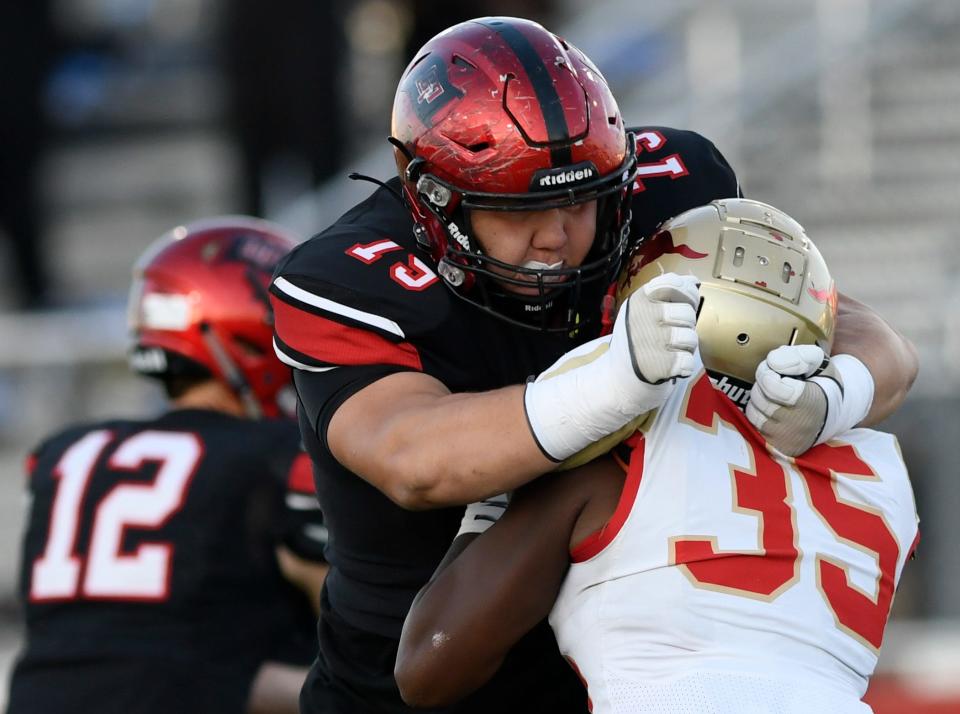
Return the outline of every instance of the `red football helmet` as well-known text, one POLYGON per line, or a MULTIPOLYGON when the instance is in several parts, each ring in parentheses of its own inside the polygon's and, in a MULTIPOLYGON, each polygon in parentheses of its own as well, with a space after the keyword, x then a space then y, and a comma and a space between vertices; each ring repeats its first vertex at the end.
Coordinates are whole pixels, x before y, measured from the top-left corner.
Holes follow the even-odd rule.
POLYGON ((135 265, 128 310, 134 344, 130 358, 131 368, 140 373, 159 377, 181 375, 211 376, 230 386, 243 401, 249 416, 275 416, 279 413, 278 396, 290 382, 290 371, 275 357, 272 341, 273 318, 267 291, 276 263, 298 243, 290 234, 278 226, 259 219, 232 216, 208 219, 175 228, 155 241, 135 265))
POLYGON ((627 134, 617 105, 601 73, 582 52, 532 21, 514 18, 478 18, 452 27, 427 42, 404 72, 394 100, 391 136, 405 198, 413 214, 418 242, 431 253, 445 282, 464 298, 512 322, 549 331, 568 331, 598 319, 600 299, 616 276, 626 246, 630 192, 636 169, 633 137, 627 134), (567 206, 598 199, 597 226, 593 246, 582 266, 553 270, 509 265, 487 256, 471 234, 469 209, 506 211, 539 210, 567 206), (539 295, 526 297, 504 289, 504 282, 529 287, 532 283, 512 280, 490 270, 535 277, 539 295))

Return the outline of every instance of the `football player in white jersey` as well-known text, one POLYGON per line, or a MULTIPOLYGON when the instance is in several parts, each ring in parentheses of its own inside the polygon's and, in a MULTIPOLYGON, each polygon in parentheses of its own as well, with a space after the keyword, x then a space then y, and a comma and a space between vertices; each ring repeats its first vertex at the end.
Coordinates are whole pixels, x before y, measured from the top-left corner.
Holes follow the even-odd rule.
MULTIPOLYGON (((861 700, 875 665, 896 586, 919 535, 911 485, 894 436, 867 429, 853 429, 792 459, 769 446, 744 415, 754 380, 768 381, 768 394, 786 383, 769 370, 770 350, 781 364, 816 365, 820 387, 829 390, 836 368, 827 360, 836 316, 836 289, 822 257, 797 222, 773 207, 742 199, 726 199, 679 215, 638 251, 620 281, 619 301, 663 273, 693 274, 701 283, 697 327, 702 363, 691 377, 678 380, 665 404, 638 420, 635 433, 604 458, 517 490, 501 519, 506 497, 468 507, 461 533, 483 533, 479 538, 459 538, 429 584, 420 593, 407 618, 396 665, 396 678, 406 702, 421 706, 443 705, 472 691, 496 672, 513 642, 548 613, 561 650, 585 682, 594 714, 637 712, 870 712, 861 700)), ((579 360, 588 361, 607 347, 603 337, 578 349, 579 360)), ((583 455, 585 461, 610 447, 606 444, 583 455)), ((557 371, 578 368, 567 356, 557 371)))

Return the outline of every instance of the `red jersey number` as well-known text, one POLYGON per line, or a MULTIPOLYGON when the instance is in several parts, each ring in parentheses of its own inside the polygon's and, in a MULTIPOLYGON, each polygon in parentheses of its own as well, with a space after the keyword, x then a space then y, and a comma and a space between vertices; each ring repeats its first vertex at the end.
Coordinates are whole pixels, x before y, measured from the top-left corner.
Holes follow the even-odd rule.
MULTIPOLYGON (((392 280, 407 290, 416 291, 422 291, 440 280, 429 266, 413 254, 408 254, 406 263, 397 261, 391 264, 389 272, 392 280)), ((387 254, 402 249, 401 245, 389 240, 382 240, 366 244, 357 243, 346 251, 346 254, 368 265, 375 263, 387 254)))
MULTIPOLYGON (((735 508, 757 515, 760 550, 756 552, 718 552, 715 537, 680 537, 671 540, 672 562, 683 567, 697 585, 741 595, 773 599, 797 582, 798 555, 795 510, 788 496, 786 470, 771 457, 740 411, 715 391, 705 374, 693 384, 682 418, 702 427, 712 429, 718 418, 742 435, 750 449, 755 466, 750 473, 733 467, 735 508)), ((893 598, 895 574, 900 552, 899 544, 883 517, 868 507, 839 499, 837 483, 844 479, 877 479, 871 467, 860 459, 851 445, 823 444, 805 453, 794 462, 807 490, 809 503, 837 540, 859 550, 874 553, 879 570, 875 593, 866 593, 850 583, 847 565, 825 554, 816 553, 817 576, 821 592, 839 627, 871 648, 879 649, 893 598)))

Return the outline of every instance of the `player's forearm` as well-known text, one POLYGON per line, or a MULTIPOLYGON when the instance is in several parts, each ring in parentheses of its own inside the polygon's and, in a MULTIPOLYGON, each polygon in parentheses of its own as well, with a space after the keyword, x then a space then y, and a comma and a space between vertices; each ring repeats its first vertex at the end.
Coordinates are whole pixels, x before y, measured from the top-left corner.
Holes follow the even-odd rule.
POLYGON ((299 710, 299 693, 307 674, 307 668, 275 662, 266 662, 261 665, 252 684, 247 706, 246 714, 296 714, 299 710))
POLYGON ((472 644, 478 635, 476 629, 466 631, 460 624, 451 622, 446 606, 453 603, 449 598, 472 597, 465 587, 470 581, 455 577, 462 569, 456 569, 445 576, 441 575, 478 536, 472 532, 457 537, 432 578, 417 595, 405 621, 395 664, 394 675, 404 702, 415 707, 431 707, 448 705, 478 688, 494 674, 509 649, 509 645, 496 652, 482 654, 463 645, 472 644))
POLYGON ((517 641, 549 613, 569 565, 568 544, 579 506, 575 500, 534 497, 505 515, 500 521, 466 547, 468 536, 460 536, 429 584, 421 591, 406 619, 394 673, 404 700, 415 706, 440 706, 450 704, 476 690, 493 676, 517 641))
POLYGON ((414 380, 423 375, 398 375, 390 379, 400 388, 393 402, 389 393, 384 393, 384 413, 375 418, 354 413, 371 407, 346 402, 335 415, 328 431, 328 442, 334 455, 341 463, 373 484, 399 505, 413 510, 463 504, 508 491, 554 468, 556 464, 542 453, 532 435, 526 420, 523 403, 523 387, 519 386, 481 393, 451 394, 440 385, 435 392, 405 390, 401 382, 414 380))
POLYGON ((883 420, 899 408, 915 380, 919 366, 917 352, 912 343, 897 332, 874 311, 860 302, 841 294, 839 298, 839 313, 833 348, 833 354, 849 354, 859 359, 868 369, 874 380, 874 394, 871 406, 865 418, 860 422, 860 426, 870 426, 883 420))
POLYGON ((329 571, 329 565, 325 562, 312 561, 297 555, 287 547, 281 546, 276 549, 278 565, 285 579, 300 589, 309 600, 315 611, 319 614, 320 602, 320 594, 326 577, 329 571))

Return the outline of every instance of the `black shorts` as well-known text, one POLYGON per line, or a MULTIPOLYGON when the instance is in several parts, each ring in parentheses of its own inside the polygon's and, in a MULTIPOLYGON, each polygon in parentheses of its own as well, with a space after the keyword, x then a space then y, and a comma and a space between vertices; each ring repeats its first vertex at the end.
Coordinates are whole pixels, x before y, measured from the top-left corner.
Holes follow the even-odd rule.
POLYGON ((491 681, 457 705, 438 709, 411 709, 402 702, 393 676, 398 640, 362 631, 345 622, 329 608, 327 597, 321 597, 322 612, 318 628, 320 652, 308 675, 300 696, 300 714, 413 714, 429 712, 448 714, 490 714, 504 712, 533 714, 587 714, 587 696, 578 678, 559 653, 553 634, 545 620, 527 634, 509 654, 501 668, 491 681))
POLYGON ((207 668, 155 660, 93 660, 18 663, 12 676, 7 714, 241 714, 245 712, 252 675, 239 677, 212 672, 207 668))

